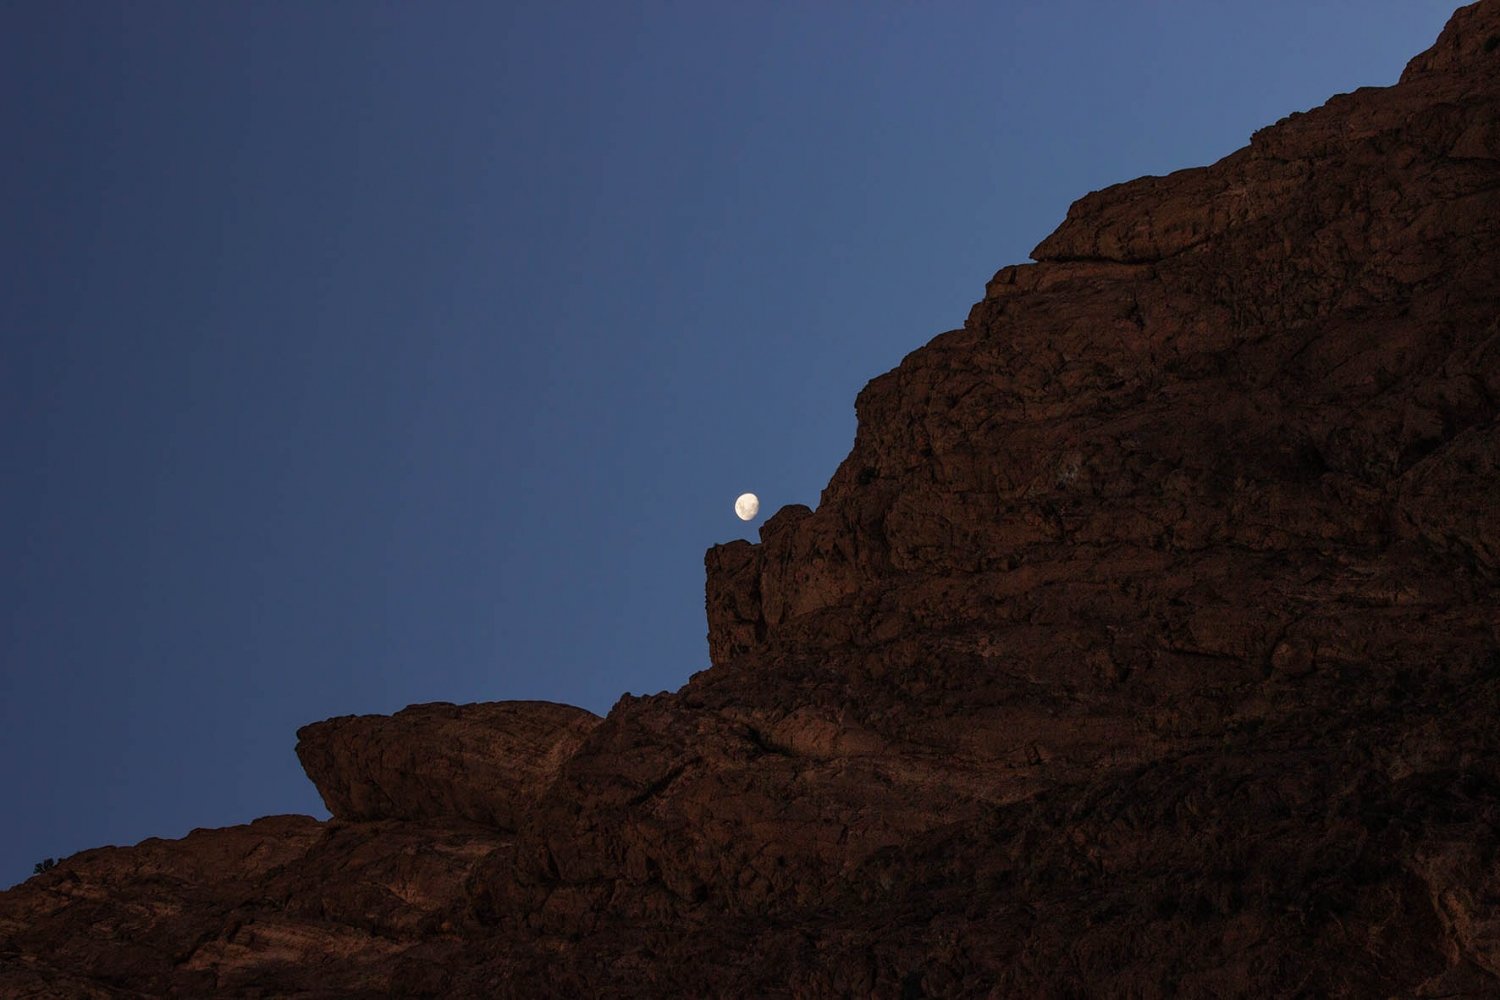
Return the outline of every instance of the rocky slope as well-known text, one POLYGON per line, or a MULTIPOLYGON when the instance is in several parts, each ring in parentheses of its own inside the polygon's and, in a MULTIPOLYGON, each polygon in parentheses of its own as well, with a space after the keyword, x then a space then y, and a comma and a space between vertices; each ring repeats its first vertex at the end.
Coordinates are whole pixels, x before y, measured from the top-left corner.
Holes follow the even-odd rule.
POLYGON ((814 510, 786 507, 764 524, 760 543, 717 546, 706 556, 711 667, 674 694, 622 699, 605 719, 547 703, 414 707, 393 717, 341 718, 305 728, 297 750, 335 819, 284 818, 80 854, 0 896, 0 994, 37 997, 238 996, 1500 996, 1500 105, 1500 0, 1465 6, 1394 87, 1361 89, 1256 133, 1248 147, 1209 167, 1126 183, 1082 198, 1028 264, 999 271, 961 329, 940 335, 860 393, 858 438, 814 510))

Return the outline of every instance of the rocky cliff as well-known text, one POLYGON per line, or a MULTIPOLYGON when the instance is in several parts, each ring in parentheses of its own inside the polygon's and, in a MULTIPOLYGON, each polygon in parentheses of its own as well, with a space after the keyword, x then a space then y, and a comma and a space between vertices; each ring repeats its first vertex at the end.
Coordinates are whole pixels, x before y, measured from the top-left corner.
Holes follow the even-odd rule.
POLYGON ((414 707, 392 717, 339 718, 302 729, 298 752, 335 818, 278 817, 129 848, 86 851, 0 896, 0 994, 31 997, 332 996, 1500 996, 1500 89, 1500 0, 1465 6, 1393 87, 1352 92, 1256 133, 1248 146, 1212 166, 1118 185, 1079 200, 1029 264, 1001 269, 961 329, 940 335, 860 393, 856 442, 814 510, 789 506, 765 522, 759 542, 717 546, 706 555, 710 667, 673 695, 622 699, 605 718, 547 703, 414 707))

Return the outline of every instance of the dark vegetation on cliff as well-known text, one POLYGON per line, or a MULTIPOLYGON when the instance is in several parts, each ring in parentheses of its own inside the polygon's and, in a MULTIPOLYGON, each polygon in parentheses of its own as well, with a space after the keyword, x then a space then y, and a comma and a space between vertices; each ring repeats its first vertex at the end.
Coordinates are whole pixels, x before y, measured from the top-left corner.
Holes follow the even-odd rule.
POLYGON ((999 271, 961 329, 940 335, 860 393, 858 438, 814 510, 786 507, 764 524, 760 543, 717 546, 706 556, 711 666, 674 694, 622 699, 606 718, 550 703, 416 706, 391 717, 343 717, 303 728, 297 751, 336 818, 287 817, 76 855, 0 897, 0 993, 41 997, 207 996, 1476 996, 1500 994, 1500 217, 1500 0, 1466 6, 1394 87, 1350 93, 1256 133, 1249 146, 1209 167, 1134 181, 1083 197, 1027 264, 999 271))

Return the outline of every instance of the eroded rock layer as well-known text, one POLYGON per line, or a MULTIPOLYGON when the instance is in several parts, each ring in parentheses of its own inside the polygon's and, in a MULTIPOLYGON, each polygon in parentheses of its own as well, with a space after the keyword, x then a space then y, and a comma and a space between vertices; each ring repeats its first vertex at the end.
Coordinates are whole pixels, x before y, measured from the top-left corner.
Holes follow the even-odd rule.
POLYGON ((1500 145, 1500 0, 1465 6, 1394 87, 1360 89, 1256 133, 1248 147, 1209 167, 1126 183, 1082 198, 1028 264, 1000 270, 962 328, 940 335, 860 393, 856 442, 814 510, 789 506, 765 522, 759 542, 716 546, 706 555, 710 667, 674 694, 622 699, 605 719, 544 703, 415 707, 392 717, 341 718, 303 729, 298 751, 336 819, 285 817, 128 848, 87 851, 0 897, 0 993, 29 996, 1334 996, 1500 996, 1500 145))
POLYGON ((584 709, 551 703, 515 701, 466 705, 438 703, 411 706, 392 716, 344 716, 303 727, 298 733, 297 755, 332 815, 339 820, 417 819, 459 817, 512 831, 600 719, 584 709))

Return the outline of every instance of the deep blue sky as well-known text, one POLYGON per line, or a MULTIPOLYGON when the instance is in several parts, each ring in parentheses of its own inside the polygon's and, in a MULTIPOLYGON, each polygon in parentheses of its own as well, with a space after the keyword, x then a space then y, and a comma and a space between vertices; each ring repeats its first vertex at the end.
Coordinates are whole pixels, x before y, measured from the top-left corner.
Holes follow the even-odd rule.
POLYGON ((292 754, 297 726, 335 714, 394 711, 411 702, 542 698, 605 712, 621 693, 674 689, 707 663, 700 560, 708 545, 755 532, 730 511, 739 491, 758 491, 766 516, 787 503, 813 503, 854 436, 852 401, 863 383, 963 317, 997 267, 1021 261, 1084 192, 1132 177, 1210 162, 1244 144, 1253 129, 1354 86, 1392 84, 1407 59, 1432 41, 1455 4, 1438 0, 1315 2, 663 3, 87 2, 0 3, 0 475, 0 886, 25 877, 38 858, 285 812, 325 813, 292 754))

